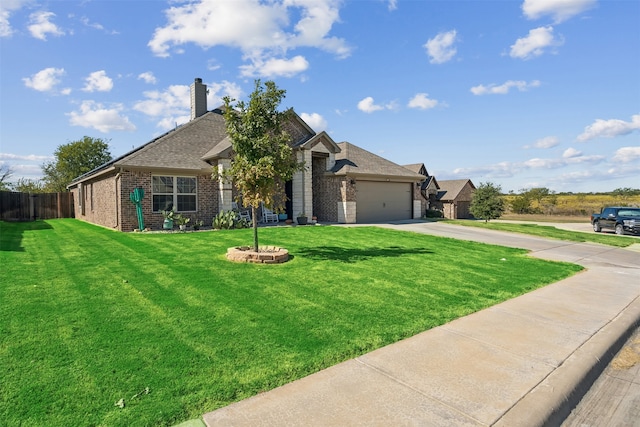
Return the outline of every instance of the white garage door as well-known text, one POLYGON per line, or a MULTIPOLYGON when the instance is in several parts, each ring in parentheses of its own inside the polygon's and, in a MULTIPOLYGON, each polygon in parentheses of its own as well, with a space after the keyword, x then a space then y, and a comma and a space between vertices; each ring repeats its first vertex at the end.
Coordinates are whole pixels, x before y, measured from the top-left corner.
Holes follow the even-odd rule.
POLYGON ((379 222, 395 220, 411 219, 412 202, 411 187, 411 183, 378 182, 358 180, 356 186, 357 193, 356 204, 356 223, 362 223, 379 222))

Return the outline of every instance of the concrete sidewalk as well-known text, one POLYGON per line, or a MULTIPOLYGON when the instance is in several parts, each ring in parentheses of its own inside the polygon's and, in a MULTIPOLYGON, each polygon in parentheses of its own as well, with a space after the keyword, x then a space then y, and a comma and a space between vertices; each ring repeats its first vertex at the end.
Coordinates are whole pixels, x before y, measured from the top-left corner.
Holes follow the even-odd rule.
POLYGON ((388 228, 529 249, 532 256, 581 264, 587 270, 569 278, 324 370, 286 385, 207 414, 203 418, 207 426, 463 426, 521 426, 560 425, 640 322, 640 252, 591 244, 566 242, 440 223, 409 222, 404 224, 380 225, 388 228))

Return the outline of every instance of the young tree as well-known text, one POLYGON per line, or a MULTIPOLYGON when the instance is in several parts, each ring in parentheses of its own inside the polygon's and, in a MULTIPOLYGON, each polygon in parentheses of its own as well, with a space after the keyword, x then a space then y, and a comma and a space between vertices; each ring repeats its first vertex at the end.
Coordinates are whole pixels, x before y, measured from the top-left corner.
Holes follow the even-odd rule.
POLYGON ((0 165, 0 190, 7 191, 11 190, 10 189, 10 185, 8 181, 11 176, 13 175, 13 170, 9 167, 11 166, 6 165, 2 164, 4 165, 0 165))
POLYGON ((490 219, 495 219, 500 217, 504 211, 504 201, 501 194, 501 186, 488 182, 486 183, 481 183, 474 193, 472 199, 470 207, 470 211, 475 217, 484 219, 487 223, 490 219))
POLYGON ((58 146, 54 153, 55 161, 47 162, 42 166, 46 191, 57 192, 62 192, 66 190, 66 186, 75 178, 113 159, 108 148, 108 142, 100 138, 95 138, 84 136, 82 139, 58 146))
POLYGON ((512 212, 519 214, 527 214, 532 213, 531 204, 531 199, 527 192, 517 195, 513 196, 512 200, 510 201, 510 205, 512 212))
POLYGON ((231 104, 237 100, 228 97, 224 98, 225 109, 224 114, 227 132, 231 140, 233 151, 230 167, 221 179, 230 179, 241 194, 244 207, 251 207, 253 226, 254 251, 258 251, 257 210, 262 202, 270 208, 277 209, 282 208, 285 198, 284 183, 292 178, 294 173, 302 169, 305 164, 297 162, 290 144, 291 136, 284 130, 283 125, 291 113, 291 109, 280 111, 276 110, 287 92, 278 88, 273 81, 266 81, 263 86, 259 80, 255 80, 255 89, 250 96, 249 102, 239 101, 235 105, 231 104))

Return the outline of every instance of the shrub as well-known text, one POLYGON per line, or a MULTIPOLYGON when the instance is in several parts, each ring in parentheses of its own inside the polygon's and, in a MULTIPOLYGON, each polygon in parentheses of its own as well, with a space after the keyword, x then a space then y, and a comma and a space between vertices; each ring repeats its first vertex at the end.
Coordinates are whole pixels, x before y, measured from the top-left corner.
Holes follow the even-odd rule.
POLYGON ((443 218, 443 214, 441 211, 432 209, 428 209, 427 211, 426 209, 425 217, 428 218, 443 218))
POLYGON ((247 228, 250 226, 249 222, 245 219, 239 218, 237 213, 233 211, 226 211, 222 210, 214 217, 212 225, 214 229, 234 229, 247 228))

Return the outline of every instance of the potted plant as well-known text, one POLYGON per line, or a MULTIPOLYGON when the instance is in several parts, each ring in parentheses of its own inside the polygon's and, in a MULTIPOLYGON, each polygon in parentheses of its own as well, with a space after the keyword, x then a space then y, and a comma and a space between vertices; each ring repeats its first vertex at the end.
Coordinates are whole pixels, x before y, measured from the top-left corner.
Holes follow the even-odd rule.
POLYGON ((168 230, 169 230, 173 229, 174 213, 173 209, 168 209, 170 210, 162 210, 161 212, 164 218, 163 225, 163 229, 168 230))
POLYGON ((196 231, 200 229, 204 224, 204 221, 202 220, 196 219, 193 224, 192 226, 194 231, 196 231))
POLYGON ((307 223, 307 217, 305 213, 304 212, 300 212, 297 217, 297 223, 300 225, 306 225, 307 223))
POLYGON ((288 215, 285 213, 279 213, 278 216, 279 221, 286 221, 288 219, 288 215))
POLYGON ((185 230, 187 225, 190 221, 190 218, 184 216, 180 214, 179 214, 175 216, 175 221, 178 225, 180 230, 183 231, 185 230))

